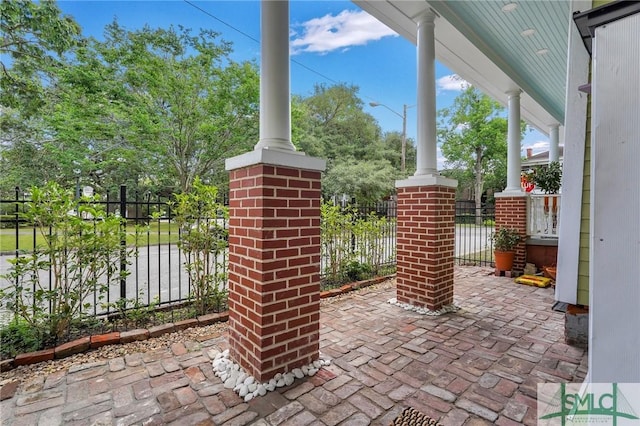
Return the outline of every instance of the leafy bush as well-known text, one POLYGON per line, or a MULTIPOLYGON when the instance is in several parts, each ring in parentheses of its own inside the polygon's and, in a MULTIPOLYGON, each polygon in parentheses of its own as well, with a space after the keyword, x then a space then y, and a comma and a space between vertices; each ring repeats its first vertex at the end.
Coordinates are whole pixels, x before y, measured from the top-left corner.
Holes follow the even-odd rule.
POLYGON ((179 246, 186 258, 185 265, 190 277, 192 289, 191 296, 194 301, 198 314, 204 314, 214 307, 218 308, 226 296, 225 284, 227 279, 226 268, 222 262, 227 258, 223 255, 228 245, 228 232, 224 225, 228 217, 228 211, 226 207, 217 201, 217 187, 206 185, 196 178, 190 192, 177 194, 174 206, 175 222, 179 224, 181 231, 179 246))
POLYGON ((119 320, 126 329, 132 326, 138 327, 142 326, 152 318, 159 303, 159 297, 157 296, 147 305, 140 301, 144 299, 144 291, 140 289, 138 297, 132 298, 120 298, 114 302, 109 303, 105 307, 111 308, 119 314, 119 320))
POLYGON ((0 354, 2 359, 12 358, 19 354, 39 350, 42 345, 42 340, 41 335, 38 329, 33 327, 23 319, 18 318, 6 325, 0 327, 0 354))
POLYGON ((562 168, 561 164, 557 161, 549 164, 548 166, 539 168, 533 173, 532 179, 536 187, 547 194, 557 194, 559 191, 561 186, 562 168))
POLYGON ((0 229, 13 228, 17 227, 16 226, 16 218, 15 213, 13 214, 0 214, 0 229))
POLYGON ((364 279, 380 273, 380 267, 384 262, 384 246, 381 242, 391 225, 389 219, 377 215, 373 212, 362 218, 354 208, 346 208, 330 203, 323 203, 321 207, 321 227, 322 257, 325 263, 325 268, 326 273, 325 282, 330 285, 340 284, 348 280, 352 281, 364 279))
POLYGON ((34 226, 44 242, 32 252, 7 261, 11 264, 8 274, 2 275, 12 286, 0 290, 0 299, 6 308, 32 327, 54 338, 63 336, 73 321, 82 317, 91 304, 85 302, 94 292, 101 301, 110 285, 118 283, 120 278, 118 271, 122 249, 120 245, 124 230, 123 221, 116 216, 107 214, 102 206, 97 203, 97 198, 85 197, 77 201, 72 191, 64 189, 55 183, 49 183, 44 188, 31 188, 32 200, 26 204, 26 211, 20 215, 34 226), (46 275, 50 275, 51 279, 40 280, 46 275))
POLYGON ((369 264, 359 262, 354 260, 348 263, 345 268, 345 274, 349 281, 359 281, 370 277, 373 271, 373 267, 369 264))
POLYGON ((355 247, 352 230, 356 212, 352 209, 343 209, 338 205, 334 205, 330 203, 322 203, 321 208, 321 253, 325 261, 326 281, 337 284, 342 282, 343 271, 347 264, 353 260, 355 256, 355 247))
POLYGON ((517 245, 521 240, 522 238, 517 230, 503 227, 497 230, 492 234, 490 238, 493 243, 494 250, 501 251, 510 251, 514 250, 517 245))
POLYGON ((389 225, 389 220, 385 217, 379 217, 373 212, 363 218, 359 218, 356 222, 353 231, 358 242, 358 253, 363 261, 370 269, 369 274, 378 274, 380 265, 383 263, 384 245, 380 243, 385 234, 389 225))

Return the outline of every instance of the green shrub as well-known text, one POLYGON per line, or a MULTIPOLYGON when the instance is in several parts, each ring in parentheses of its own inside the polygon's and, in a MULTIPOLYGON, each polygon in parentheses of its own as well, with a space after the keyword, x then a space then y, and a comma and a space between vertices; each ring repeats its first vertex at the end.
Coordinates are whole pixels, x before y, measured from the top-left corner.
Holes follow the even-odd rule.
POLYGON ((196 178, 190 192, 175 195, 176 200, 173 211, 175 215, 175 221, 182 231, 179 247, 185 255, 185 266, 190 276, 192 289, 191 295, 197 311, 201 315, 206 313, 211 309, 220 307, 227 293, 224 287, 227 279, 226 268, 222 262, 227 259, 223 254, 228 245, 228 232, 224 225, 228 216, 228 211, 226 207, 217 201, 217 187, 206 185, 196 178))
POLYGON ((360 216, 355 208, 345 208, 329 203, 322 203, 321 208, 321 241, 322 257, 325 263, 325 269, 326 275, 324 280, 327 287, 344 283, 346 281, 356 281, 380 274, 380 265, 384 264, 385 245, 381 243, 392 227, 392 221, 373 212, 366 216, 360 216))
POLYGON ((12 358, 19 354, 35 351, 41 349, 43 340, 39 330, 33 327, 27 322, 18 318, 6 325, 0 327, 0 354, 2 359, 12 358))
POLYGON ((493 246, 494 250, 501 251, 511 251, 515 249, 515 248, 522 239, 522 238, 517 230, 503 227, 494 232, 490 237, 491 241, 493 242, 493 246))
POLYGON ((33 252, 7 260, 11 265, 7 274, 0 276, 9 282, 10 286, 0 290, 0 300, 7 309, 33 327, 55 338, 63 337, 73 320, 81 319, 82 313, 92 306, 86 302, 90 295, 97 295, 96 300, 102 300, 110 285, 118 283, 121 276, 117 271, 121 256, 127 256, 120 244, 125 229, 120 218, 106 213, 103 206, 97 203, 98 198, 84 197, 80 200, 75 199, 73 191, 64 189, 55 183, 50 183, 41 188, 31 188, 32 200, 25 205, 25 212, 20 216, 33 224, 42 241, 33 252), (41 277, 48 277, 41 283, 41 277))
POLYGON ((373 268, 370 264, 362 263, 355 261, 351 261, 346 265, 345 270, 345 274, 349 281, 359 281, 365 279, 370 278, 373 272, 373 268))
POLYGON ((144 290, 139 290, 138 297, 132 298, 120 298, 114 302, 109 303, 104 305, 103 308, 109 308, 118 313, 119 320, 126 329, 132 326, 138 327, 143 325, 150 321, 154 314, 159 304, 159 297, 157 296, 147 305, 140 301, 144 300, 144 290))
POLYGON ((551 163, 547 166, 538 168, 533 174, 532 178, 535 186, 546 194, 557 194, 559 191, 561 186, 562 170, 562 165, 556 161, 551 163))
POLYGON ((334 205, 330 203, 323 203, 321 206, 321 247, 322 255, 325 261, 326 281, 333 284, 340 284, 343 279, 343 273, 345 266, 355 258, 355 250, 353 238, 353 230, 355 215, 354 209, 347 209, 343 210, 339 205, 334 205))
POLYGON ((383 263, 384 245, 380 243, 390 225, 387 217, 380 217, 372 212, 368 216, 358 219, 353 227, 353 231, 358 242, 357 248, 358 253, 364 264, 368 265, 370 270, 367 274, 378 274, 380 265, 383 263))

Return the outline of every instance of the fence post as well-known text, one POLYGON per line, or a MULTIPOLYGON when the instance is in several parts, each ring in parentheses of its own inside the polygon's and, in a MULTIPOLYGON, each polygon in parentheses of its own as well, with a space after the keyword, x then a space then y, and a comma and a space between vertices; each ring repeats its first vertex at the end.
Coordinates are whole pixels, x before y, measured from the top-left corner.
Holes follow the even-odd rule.
MULTIPOLYGON (((19 211, 20 213, 19 202, 20 189, 17 185, 15 188, 15 257, 18 258, 19 256, 19 211)), ((19 305, 19 295, 16 290, 15 305, 17 308, 19 305)), ((19 285, 19 278, 16 274, 15 283, 15 288, 17 289, 19 285)), ((17 311, 18 310, 14 309, 14 319, 17 319, 17 311)), ((24 202, 23 204, 23 213, 24 211, 24 202)))
POLYGON ((356 251, 356 236, 354 232, 354 227, 356 222, 360 215, 360 211, 359 208, 356 203, 356 198, 352 196, 351 202, 351 206, 355 206, 354 212, 355 211, 357 216, 352 216, 351 233, 351 251, 352 255, 354 255, 356 251))
POLYGON ((120 298, 122 299, 126 298, 126 271, 127 267, 126 258, 126 224, 127 215, 126 190, 126 185, 120 185, 120 216, 123 221, 124 225, 124 232, 121 232, 120 249, 120 298))
MULTIPOLYGON (((15 188, 15 256, 18 257, 19 255, 19 199, 20 189, 17 185, 15 188)), ((17 285, 17 278, 16 283, 17 285)))

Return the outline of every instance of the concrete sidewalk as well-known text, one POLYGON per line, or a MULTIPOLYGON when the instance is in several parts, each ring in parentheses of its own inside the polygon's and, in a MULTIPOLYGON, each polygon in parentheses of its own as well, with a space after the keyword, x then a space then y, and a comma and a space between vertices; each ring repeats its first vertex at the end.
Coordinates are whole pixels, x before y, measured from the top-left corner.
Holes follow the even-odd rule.
POLYGON ((408 405, 450 426, 488 424, 536 424, 536 383, 581 381, 586 373, 586 352, 563 343, 563 314, 551 311, 554 291, 514 284, 511 279, 493 276, 491 269, 461 267, 456 269, 455 285, 456 303, 462 308, 459 312, 438 317, 422 316, 388 304, 387 300, 395 296, 395 289, 389 286, 364 290, 323 303, 321 315, 321 352, 333 362, 313 377, 297 380, 294 384, 245 403, 235 393, 225 389, 219 379, 213 375, 209 354, 210 349, 227 349, 226 336, 211 336, 200 341, 186 341, 165 349, 86 364, 20 384, 12 397, 0 403, 2 425, 159 425, 164 424, 187 425, 361 425, 372 424, 387 425, 408 405))

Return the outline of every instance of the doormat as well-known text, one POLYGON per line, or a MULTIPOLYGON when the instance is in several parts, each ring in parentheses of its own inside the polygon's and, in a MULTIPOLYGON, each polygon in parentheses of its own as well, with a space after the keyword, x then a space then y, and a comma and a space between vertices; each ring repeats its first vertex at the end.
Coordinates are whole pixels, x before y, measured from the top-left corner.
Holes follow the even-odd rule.
POLYGON ((410 407, 406 407, 403 411, 390 425, 391 426, 411 425, 420 426, 443 426, 442 424, 430 417, 410 407))
POLYGON ((559 312, 566 313, 568 307, 568 303, 558 301, 553 305, 552 310, 559 312))

